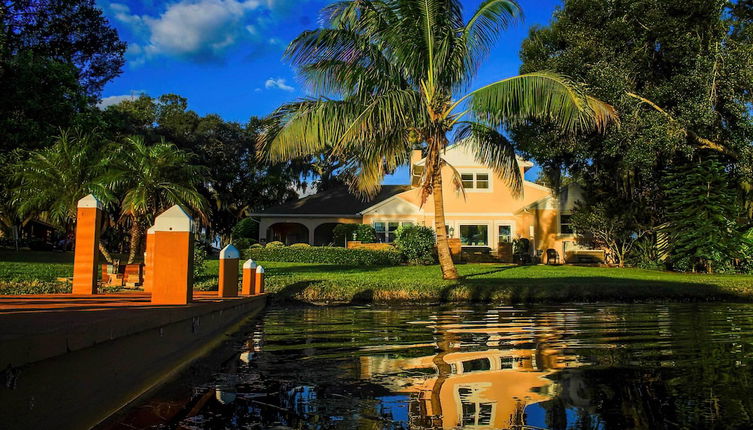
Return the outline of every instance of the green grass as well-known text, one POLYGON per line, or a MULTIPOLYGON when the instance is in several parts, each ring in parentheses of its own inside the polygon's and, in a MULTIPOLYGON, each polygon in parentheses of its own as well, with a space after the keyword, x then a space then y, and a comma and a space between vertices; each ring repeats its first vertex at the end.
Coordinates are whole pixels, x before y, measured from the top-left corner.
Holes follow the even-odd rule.
MULTIPOLYGON (((457 266, 462 279, 455 281, 442 281, 438 266, 360 267, 291 263, 262 262, 268 275, 267 290, 278 294, 279 298, 323 303, 458 302, 501 302, 505 303, 607 301, 629 302, 636 301, 707 301, 716 300, 739 301, 753 301, 753 275, 715 275, 683 274, 637 269, 628 269, 564 266, 516 266, 497 264, 469 264, 457 266)), ((207 272, 216 274, 217 262, 208 262, 207 272)))
MULTIPOLYGON (((267 291, 277 293, 277 298, 322 303, 409 303, 486 301, 512 303, 605 301, 618 302, 647 301, 753 301, 753 275, 712 275, 672 273, 648 270, 563 266, 513 266, 498 264, 467 264, 458 266, 462 279, 455 281, 442 281, 438 266, 357 267, 317 264, 262 262, 267 272, 267 291)), ((0 250, 0 294, 18 294, 40 292, 66 291, 64 287, 54 279, 72 275, 72 253, 61 254, 45 252, 23 252, 19 254, 0 250)), ((200 289, 216 289, 217 260, 207 262, 205 274, 196 279, 196 287, 200 289)))

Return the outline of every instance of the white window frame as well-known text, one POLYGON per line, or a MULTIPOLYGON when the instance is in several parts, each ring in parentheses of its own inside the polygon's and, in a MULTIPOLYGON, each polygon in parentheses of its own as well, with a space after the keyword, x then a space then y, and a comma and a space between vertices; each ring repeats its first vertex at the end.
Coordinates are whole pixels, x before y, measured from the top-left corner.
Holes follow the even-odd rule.
POLYGON ((455 229, 456 237, 461 239, 461 246, 466 247, 487 247, 491 248, 494 244, 495 239, 490 235, 491 231, 491 223, 487 221, 457 221, 455 229), (466 245, 462 244, 461 229, 462 226, 485 226, 487 229, 487 245, 466 245))
POLYGON ((385 243, 389 244, 393 243, 395 238, 390 236, 394 236, 394 231, 392 234, 389 230, 389 223, 398 223, 398 227, 409 224, 410 225, 418 225, 417 221, 411 220, 387 220, 379 219, 372 221, 372 227, 376 230, 376 223, 385 223, 385 242, 379 242, 381 243, 385 243))
POLYGON ((512 220, 495 220, 493 229, 494 237, 494 248, 498 249, 500 244, 499 239, 499 226, 509 226, 511 233, 511 242, 517 238, 516 229, 516 221, 512 220))
POLYGON ((462 175, 473 175, 473 188, 464 188, 465 193, 488 193, 493 192, 493 181, 494 177, 492 171, 485 169, 458 169, 458 172, 461 177, 461 183, 462 181, 462 175), (477 188, 477 184, 479 180, 478 177, 479 174, 487 175, 488 188, 477 188))

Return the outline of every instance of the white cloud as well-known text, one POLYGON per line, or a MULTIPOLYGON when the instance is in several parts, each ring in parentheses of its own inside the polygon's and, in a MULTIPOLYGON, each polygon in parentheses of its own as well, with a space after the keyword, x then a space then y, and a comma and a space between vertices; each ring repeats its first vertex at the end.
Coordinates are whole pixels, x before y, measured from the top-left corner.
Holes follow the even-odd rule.
POLYGON ((266 89, 279 89, 285 91, 291 92, 295 90, 295 88, 286 84, 286 79, 280 78, 270 78, 266 80, 264 85, 266 89))
POLYGON ((107 7, 108 15, 130 27, 137 40, 129 44, 137 47, 128 51, 129 60, 133 62, 163 55, 177 57, 200 62, 221 60, 228 50, 243 41, 265 45, 278 45, 282 42, 266 33, 269 25, 294 10, 296 5, 300 5, 300 1, 288 0, 180 0, 166 6, 160 13, 135 14, 127 5, 120 3, 112 3, 107 7))
POLYGON ((135 91, 128 95, 121 95, 109 96, 102 99, 97 105, 97 108, 104 109, 110 106, 115 105, 127 100, 131 101, 137 99, 144 92, 137 92, 135 91))

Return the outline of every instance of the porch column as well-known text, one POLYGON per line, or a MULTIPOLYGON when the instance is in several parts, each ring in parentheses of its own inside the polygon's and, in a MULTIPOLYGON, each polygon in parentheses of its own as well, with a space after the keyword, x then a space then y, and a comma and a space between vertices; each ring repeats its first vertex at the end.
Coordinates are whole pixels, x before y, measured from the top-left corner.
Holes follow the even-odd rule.
POLYGON ((72 289, 73 294, 84 294, 91 295, 97 293, 97 268, 102 204, 91 194, 90 194, 78 201, 75 240, 73 280, 72 289))

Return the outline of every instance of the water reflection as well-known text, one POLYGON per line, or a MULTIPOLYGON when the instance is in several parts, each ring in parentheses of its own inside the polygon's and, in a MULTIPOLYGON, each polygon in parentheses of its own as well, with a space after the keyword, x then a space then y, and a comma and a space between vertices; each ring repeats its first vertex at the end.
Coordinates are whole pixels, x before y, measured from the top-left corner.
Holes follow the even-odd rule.
POLYGON ((389 429, 509 429, 752 428, 753 402, 749 394, 753 388, 753 305, 626 305, 622 306, 533 307, 415 308, 396 309, 344 308, 272 309, 247 335, 235 356, 216 368, 208 380, 200 384, 184 376, 137 410, 161 410, 162 418, 138 421, 133 416, 123 418, 114 428, 147 427, 149 423, 171 428, 282 427, 308 429, 342 428, 389 429), (177 403, 175 392, 182 383, 192 391, 181 410, 167 417, 160 405, 177 403))

